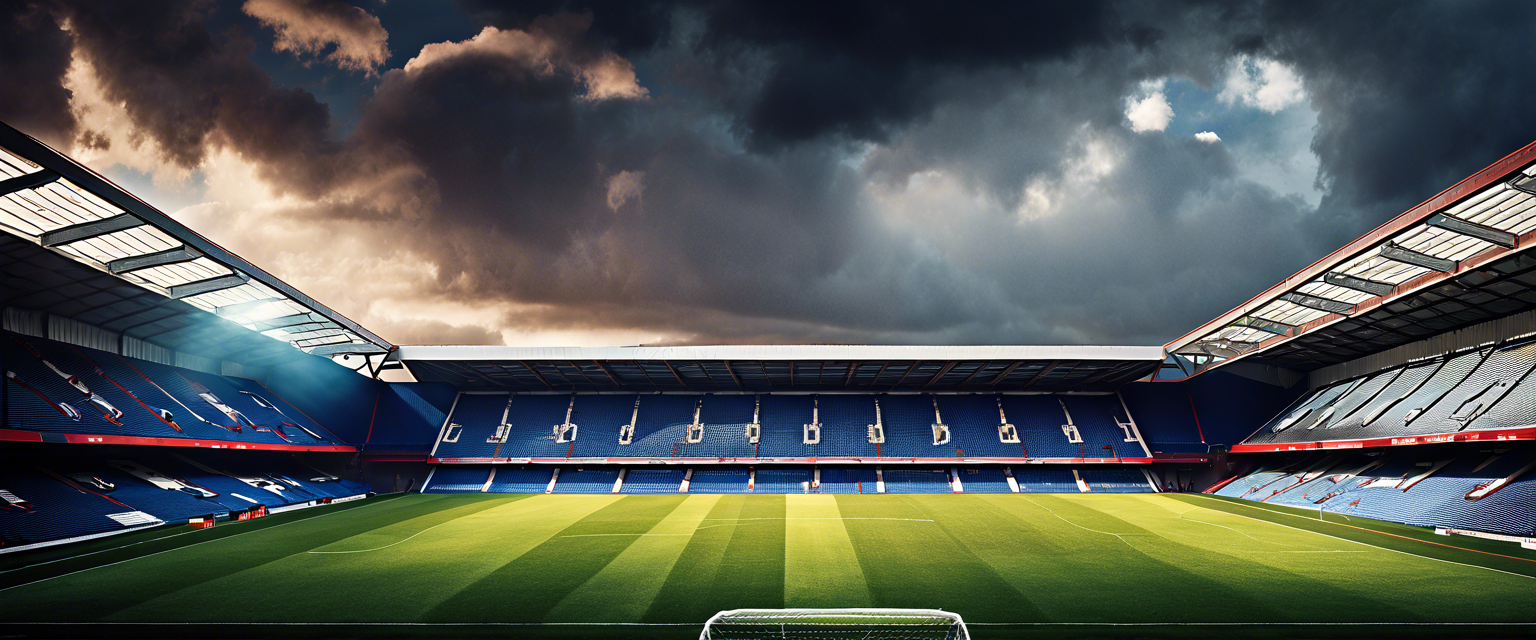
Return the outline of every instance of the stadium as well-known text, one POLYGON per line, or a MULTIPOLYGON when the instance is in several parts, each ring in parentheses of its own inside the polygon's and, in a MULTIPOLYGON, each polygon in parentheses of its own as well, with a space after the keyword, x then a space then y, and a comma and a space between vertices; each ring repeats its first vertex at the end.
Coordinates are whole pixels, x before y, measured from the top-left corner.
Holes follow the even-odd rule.
POLYGON ((1536 619, 1536 256, 1536 141, 1451 184, 1425 185, 1421 202, 1181 337, 1159 345, 698 344, 584 347, 392 343, 20 127, 0 128, 0 367, 0 634, 9 637, 616 637, 620 638, 1527 637, 1536 619))

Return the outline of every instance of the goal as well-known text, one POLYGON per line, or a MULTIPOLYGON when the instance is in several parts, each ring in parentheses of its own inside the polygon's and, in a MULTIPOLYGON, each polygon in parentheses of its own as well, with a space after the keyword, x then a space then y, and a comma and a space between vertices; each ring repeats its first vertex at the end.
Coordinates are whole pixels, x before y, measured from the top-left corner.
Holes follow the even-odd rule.
POLYGON ((873 639, 970 640, 966 627, 959 614, 939 610, 913 609, 852 608, 848 609, 744 609, 721 611, 706 622, 699 640, 808 640, 873 639))

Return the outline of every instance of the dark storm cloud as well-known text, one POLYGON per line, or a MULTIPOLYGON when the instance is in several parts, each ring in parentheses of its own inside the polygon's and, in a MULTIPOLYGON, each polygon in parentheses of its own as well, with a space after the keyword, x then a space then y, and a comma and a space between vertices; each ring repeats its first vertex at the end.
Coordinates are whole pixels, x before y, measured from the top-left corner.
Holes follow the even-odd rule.
POLYGON ((1529 72, 1530 34, 1536 33, 1536 14, 1527 3, 1278 2, 1266 5, 1255 17, 1254 29, 1265 29, 1265 48, 1294 63, 1305 76, 1320 117, 1313 148, 1322 162, 1323 178, 1332 189, 1322 208, 1362 212, 1361 224, 1380 222, 1536 139, 1536 117, 1532 117, 1531 100, 1536 94, 1536 77, 1529 72))
POLYGON ((238 30, 214 35, 204 25, 212 8, 211 3, 168 0, 156 2, 65 4, 58 9, 75 34, 75 51, 93 66, 104 93, 123 104, 136 126, 156 143, 170 161, 189 169, 202 161, 210 149, 226 146, 259 162, 268 174, 283 185, 304 183, 301 178, 324 168, 311 162, 326 143, 330 121, 328 108, 303 89, 277 87, 263 70, 249 59, 253 44, 238 30))
POLYGON ((64 77, 68 69, 71 41, 47 7, 41 3, 14 1, 0 4, 0 75, 8 87, 0 93, 0 120, 53 144, 66 145, 75 137, 76 121, 69 107, 69 93, 64 87, 64 77))
MULTIPOLYGON (((478 28, 417 52, 396 50, 345 136, 333 130, 328 107, 305 90, 280 86, 251 57, 254 20, 210 32, 212 5, 200 3, 65 5, 45 11, 23 4, 0 9, 0 67, 40 84, 25 100, 0 97, 0 117, 68 140, 75 135, 61 79, 72 49, 94 68, 104 92, 179 166, 194 167, 220 147, 255 162, 274 188, 311 199, 288 213, 297 224, 354 223, 377 246, 403 250, 437 266, 427 299, 512 304, 503 326, 653 330, 693 342, 1161 342, 1231 307, 1404 208, 1536 137, 1528 106, 1536 81, 1521 68, 1533 18, 1517 4, 1323 4, 1011 3, 958 6, 935 3, 561 2, 464 5, 478 28), (1294 66, 1319 121, 1311 147, 1320 161, 1321 207, 1251 182, 1226 148, 1163 132, 1133 134, 1124 121, 1126 100, 1144 80, 1174 76, 1216 91, 1229 61, 1241 53, 1294 66), (51 15, 69 21, 74 36, 62 35, 51 15)), ((495 333, 449 323, 381 320, 377 328, 398 341, 495 340, 495 333)), ((392 43, 412 25, 382 21, 392 43)))

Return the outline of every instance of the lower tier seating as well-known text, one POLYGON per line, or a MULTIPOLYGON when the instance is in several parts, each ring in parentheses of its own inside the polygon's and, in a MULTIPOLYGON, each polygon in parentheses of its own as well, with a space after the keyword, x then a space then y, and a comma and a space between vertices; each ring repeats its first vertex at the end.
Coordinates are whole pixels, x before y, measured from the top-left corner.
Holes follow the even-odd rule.
POLYGON ((1212 491, 1216 495, 1428 527, 1455 528, 1518 536, 1536 536, 1536 511, 1531 508, 1536 489, 1536 448, 1528 444, 1502 443, 1498 446, 1454 445, 1406 447, 1400 450, 1305 455, 1271 460, 1267 464, 1212 491))
MULTIPOLYGON (((304 506, 372 493, 367 484, 332 476, 289 455, 260 452, 171 452, 141 448, 107 448, 76 451, 65 453, 17 448, 0 452, 0 552, 41 544, 119 533, 149 526, 182 525, 195 518, 226 519, 256 511, 304 506)), ((442 479, 433 478, 434 489, 471 483, 468 479, 478 475, 480 484, 462 487, 464 491, 480 491, 488 471, 485 467, 439 468, 442 479)))

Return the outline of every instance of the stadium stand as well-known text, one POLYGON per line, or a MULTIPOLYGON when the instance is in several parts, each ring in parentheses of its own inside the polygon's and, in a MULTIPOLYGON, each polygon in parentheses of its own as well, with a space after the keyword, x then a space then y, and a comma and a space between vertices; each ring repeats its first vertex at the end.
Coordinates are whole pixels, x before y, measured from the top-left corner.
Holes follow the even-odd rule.
POLYGON ((813 470, 804 468, 763 467, 756 470, 753 493, 808 493, 812 491, 813 470))
POLYGON ((748 493, 748 486, 750 478, 750 473, 746 468, 695 468, 691 476, 689 492, 705 494, 737 494, 748 493))
POLYGON ((1021 493, 1069 493, 1080 492, 1071 469, 1064 467, 1029 466, 1031 467, 1014 467, 1012 470, 1021 493))
POLYGON ((1007 481, 1009 476, 1006 470, 994 467, 984 468, 966 468, 961 470, 960 476, 963 492, 968 493, 1008 493, 1013 492, 1007 481))
POLYGON ((495 474, 487 491, 498 493, 544 493, 548 487, 554 468, 547 466, 497 466, 495 470, 495 474))
POLYGON ((1148 493, 1156 491, 1139 468, 1108 468, 1084 467, 1078 473, 1091 492, 1110 493, 1148 493))
POLYGON ((1244 441, 1239 448, 1256 449, 1301 443, 1401 438, 1511 429, 1536 424, 1536 385, 1527 383, 1536 364, 1536 343, 1529 340, 1455 353, 1330 384, 1313 391, 1244 441))
POLYGON ((1284 469, 1253 472, 1212 492, 1218 495, 1427 527, 1463 529, 1516 536, 1536 536, 1536 513, 1530 509, 1530 500, 1536 493, 1536 450, 1524 443, 1502 447, 1471 450, 1459 445, 1440 445, 1358 453, 1314 453, 1290 460, 1284 469))
POLYGON ((882 473, 886 493, 898 494, 921 493, 953 493, 949 472, 941 469, 899 469, 885 468, 882 473))
POLYGON ((686 472, 681 469, 651 469, 637 468, 628 470, 624 476, 620 493, 627 494, 672 494, 679 493, 686 472))
POLYGON ((871 468, 822 467, 820 485, 819 489, 821 493, 838 494, 844 494, 877 493, 877 479, 875 469, 871 468))
MULTIPOLYGON (((7 429, 57 434, 102 435, 113 437, 210 440, 274 446, 278 448, 335 447, 343 443, 296 409, 283 410, 279 396, 248 381, 184 369, 5 331, 0 338, 0 357, 7 365, 7 429)), ((43 441, 62 442, 66 437, 44 436, 43 441)))
POLYGON ((562 467, 559 471, 554 487, 554 493, 611 493, 614 485, 618 479, 620 470, 616 468, 584 468, 562 467))
POLYGON ((452 466, 444 465, 436 468, 423 489, 424 493, 474 493, 482 491, 490 477, 491 468, 481 466, 452 466))

